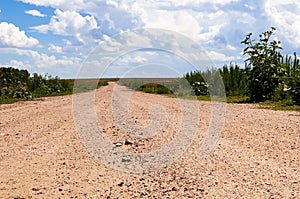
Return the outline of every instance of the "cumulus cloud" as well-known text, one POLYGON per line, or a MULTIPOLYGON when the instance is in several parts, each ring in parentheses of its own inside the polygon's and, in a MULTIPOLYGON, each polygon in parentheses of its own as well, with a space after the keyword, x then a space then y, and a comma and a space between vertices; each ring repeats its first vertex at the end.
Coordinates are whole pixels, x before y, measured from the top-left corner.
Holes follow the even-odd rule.
MULTIPOLYGON (((280 0, 268 1, 264 7, 264 1, 260 2, 249 0, 244 1, 238 0, 203 0, 199 1, 191 0, 183 0, 179 1, 169 0, 134 0, 130 1, 124 0, 92 0, 88 1, 82 0, 57 0, 53 1, 37 0, 20 0, 20 1, 40 6, 46 6, 56 9, 49 23, 37 26, 31 28, 42 33, 51 33, 64 36, 72 36, 63 39, 64 43, 62 46, 48 45, 48 50, 54 53, 78 53, 77 55, 82 57, 87 54, 102 41, 106 41, 106 45, 102 45, 103 49, 109 52, 115 52, 123 46, 133 46, 142 42, 146 46, 154 41, 135 36, 127 38, 126 42, 118 43, 113 39, 113 35, 131 30, 142 28, 154 28, 171 30, 182 34, 191 39, 208 51, 212 59, 221 62, 233 61, 241 58, 234 56, 239 54, 242 49, 240 42, 248 32, 256 33, 266 29, 267 18, 264 12, 268 11, 270 16, 278 24, 282 24, 282 27, 287 27, 287 37, 291 42, 293 38, 298 39, 300 35, 297 31, 298 24, 296 22, 300 20, 286 21, 281 18, 288 18, 280 11, 279 6, 284 4, 284 10, 291 10, 289 4, 297 0, 288 0, 289 3, 280 3, 280 0), (289 23, 288 27, 285 23, 289 23), (277 13, 280 14, 278 18, 277 13)), ((296 12, 292 13, 288 12, 290 19, 298 19, 296 12)), ((190 57, 193 57, 193 53, 188 53, 190 57)), ((298 6, 291 6, 295 8, 298 6)))
POLYGON ((289 0, 285 1, 273 0, 267 0, 265 4, 265 10, 270 19, 275 22, 276 27, 278 27, 281 36, 285 38, 292 46, 296 47, 300 47, 300 28, 299 30, 300 24, 300 8, 299 1, 297 0, 289 0))
POLYGON ((40 11, 36 10, 29 10, 25 11, 25 13, 33 16, 42 17, 46 17, 46 15, 41 13, 40 11))
POLYGON ((215 1, 205 0, 201 1, 185 0, 179 1, 163 0, 147 1, 149 0, 133 1, 118 0, 100 1, 93 0, 85 3, 81 0, 76 0, 72 1, 71 5, 68 5, 68 1, 64 0, 51 1, 31 0, 22 0, 23 2, 37 5, 50 6, 57 9, 49 24, 33 27, 33 29, 43 32, 51 31, 55 34, 66 35, 72 35, 76 37, 77 41, 82 42, 89 37, 83 37, 91 34, 92 30, 98 30, 99 37, 103 38, 101 34, 112 35, 126 30, 142 28, 156 28, 167 29, 187 35, 192 39, 203 44, 210 44, 214 39, 228 23, 232 18, 231 22, 243 16, 242 12, 231 13, 227 13, 223 11, 218 11, 218 8, 240 0, 219 0, 215 1), (90 15, 83 17, 78 13, 84 12, 90 15), (96 19, 100 22, 101 26, 98 26, 96 19), (62 11, 64 10, 74 10, 72 11, 62 11), (202 9, 200 13, 198 9, 202 9))
POLYGON ((197 8, 202 7, 207 4, 219 6, 219 5, 223 6, 222 5, 230 4, 231 3, 241 1, 239 0, 213 0, 215 1, 207 0, 196 1, 194 0, 184 0, 176 1, 170 0, 166 1, 162 0, 158 0, 158 2, 164 3, 164 5, 167 5, 173 7, 177 7, 193 8, 197 8))
POLYGON ((165 10, 153 10, 151 11, 147 11, 142 19, 145 24, 146 29, 147 28, 159 28, 172 30, 184 34, 189 34, 189 36, 196 38, 202 30, 199 23, 195 17, 193 16, 187 11, 169 12, 165 10))
POLYGON ((32 37, 28 37, 25 33, 25 32, 20 30, 19 27, 17 27, 13 24, 5 22, 1 22, 0 25, 0 47, 30 47, 37 46, 39 43, 40 42, 36 39, 32 37))
POLYGON ((230 62, 238 60, 242 59, 241 58, 240 56, 227 56, 224 54, 213 51, 209 51, 211 52, 208 52, 208 55, 211 60, 221 62, 219 61, 224 62, 230 62))
POLYGON ((76 10, 81 9, 88 4, 83 0, 71 0, 73 1, 67 0, 54 0, 50 1, 40 0, 19 0, 25 3, 27 3, 39 6, 48 6, 50 7, 63 9, 68 10, 76 10))
POLYGON ((56 10, 55 11, 55 16, 52 17, 49 24, 32 27, 32 29, 36 30, 42 33, 46 33, 49 31, 53 32, 55 34, 59 35, 72 36, 76 37, 77 41, 78 41, 84 44, 86 38, 90 37, 92 31, 97 30, 99 29, 98 24, 94 16, 83 16, 78 13, 79 12, 73 11, 63 11, 58 9, 56 10))
POLYGON ((129 65, 136 64, 141 64, 146 62, 147 61, 149 60, 144 56, 142 55, 143 56, 139 55, 134 56, 130 55, 132 56, 128 55, 130 56, 125 56, 123 57, 119 60, 118 60, 117 64, 122 65, 126 65, 131 64, 129 65))
POLYGON ((62 47, 54 45, 55 44, 50 44, 48 48, 48 49, 50 52, 59 53, 63 53, 63 51, 62 47))
POLYGON ((7 66, 21 69, 31 69, 32 67, 28 61, 21 61, 13 59, 14 60, 10 60, 8 64, 7 65, 7 66))
POLYGON ((79 69, 83 60, 82 58, 72 56, 54 55, 38 52, 34 50, 25 49, 11 48, 0 48, 0 55, 3 56, 0 62, 0 65, 6 67, 12 67, 24 69, 29 69, 31 73, 36 72, 40 74, 45 74, 47 73, 56 76, 56 75, 62 78, 72 78, 76 77, 77 70, 79 69), (12 54, 14 59, 8 59, 12 54))
POLYGON ((53 55, 49 55, 44 53, 40 53, 36 51, 32 50, 16 49, 12 49, 10 50, 21 56, 26 56, 29 61, 36 67, 39 68, 51 68, 69 66, 79 66, 82 60, 80 58, 74 57, 70 57, 62 56, 61 58, 57 58, 57 57, 53 55))
MULTIPOLYGON (((141 25, 138 16, 132 10, 132 6, 135 2, 134 1, 118 0, 111 0, 107 1, 101 0, 92 0, 88 1, 82 0, 71 0, 73 1, 65 0, 46 1, 42 0, 19 0, 25 3, 34 4, 34 5, 51 7, 57 9, 67 11, 67 10, 71 11, 88 13, 96 18, 102 22, 101 25, 103 27, 102 31, 106 34, 115 34, 119 32, 119 30, 125 30, 131 28, 136 28, 141 25)), ((39 27, 41 28, 46 29, 45 27, 39 27)))

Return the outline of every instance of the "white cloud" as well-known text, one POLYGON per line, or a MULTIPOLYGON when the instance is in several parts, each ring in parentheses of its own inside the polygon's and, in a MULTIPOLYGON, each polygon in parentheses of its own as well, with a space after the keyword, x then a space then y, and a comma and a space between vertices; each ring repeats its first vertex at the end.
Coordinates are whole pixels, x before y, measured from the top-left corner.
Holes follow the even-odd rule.
POLYGON ((48 31, 52 31, 53 33, 58 35, 73 36, 77 39, 77 41, 83 44, 88 42, 87 39, 92 39, 91 32, 99 29, 96 19, 92 16, 83 16, 78 13, 79 12, 71 11, 62 11, 58 9, 56 10, 55 11, 55 16, 52 17, 49 24, 32 27, 32 29, 36 30, 43 33, 47 33, 48 31))
POLYGON ((210 41, 214 39, 214 37, 220 33, 220 29, 225 25, 223 24, 219 24, 221 25, 214 25, 209 27, 207 32, 201 34, 199 37, 201 41, 205 42, 205 41, 209 43, 210 41))
POLYGON ((28 61, 24 61, 14 60, 15 59, 11 60, 10 61, 10 62, 6 65, 14 68, 25 69, 31 69, 32 67, 28 61))
POLYGON ((117 8, 119 5, 116 1, 109 0, 105 3, 108 5, 110 5, 117 8))
POLYGON ((41 13, 40 11, 36 10, 29 10, 25 11, 25 13, 33 16, 42 17, 46 17, 46 15, 41 13))
POLYGON ((46 73, 63 78, 72 78, 76 77, 77 72, 81 66, 82 63, 82 59, 78 57, 56 56, 38 52, 33 50, 22 49, 14 48, 0 48, 0 54, 2 57, 0 64, 1 66, 18 68, 23 69, 29 69, 30 73, 36 72, 40 74, 46 74, 46 73), (5 59, 6 56, 10 57, 12 54, 15 59, 5 59))
POLYGON ((39 6, 49 6, 55 8, 65 9, 68 10, 75 10, 82 9, 87 3, 83 0, 71 0, 73 1, 67 0, 53 0, 49 1, 41 0, 19 0, 25 3, 27 3, 39 6))
POLYGON ((10 51, 14 51, 17 54, 21 56, 26 56, 31 62, 31 64, 38 68, 52 68, 66 66, 79 66, 82 60, 79 58, 74 57, 70 57, 62 56, 62 58, 57 58, 56 56, 52 55, 48 55, 44 53, 40 53, 36 51, 31 50, 17 49, 10 49, 10 51))
POLYGON ((50 44, 48 48, 48 49, 50 52, 59 53, 63 53, 63 51, 62 47, 54 45, 55 44, 50 44))
POLYGON ((274 0, 267 0, 265 4, 265 9, 266 13, 270 18, 271 20, 275 22, 275 25, 278 29, 282 37, 285 37, 289 43, 295 47, 300 47, 300 28, 299 30, 300 24, 300 5, 298 0, 288 0, 284 1, 274 0))
POLYGON ((103 42, 100 43, 100 47, 103 51, 108 52, 117 52, 120 48, 122 44, 117 41, 113 38, 110 37, 106 35, 104 35, 103 38, 103 42))
POLYGON ((149 60, 144 56, 138 55, 136 56, 128 55, 121 58, 121 59, 117 61, 117 64, 120 65, 135 64, 141 64, 146 62, 147 61, 149 60))
POLYGON ((228 46, 227 44, 226 48, 229 50, 232 50, 233 51, 238 49, 236 47, 229 44, 228 46))
MULTIPOLYGON (((35 0, 22 0, 23 2, 46 6, 50 6, 57 9, 49 24, 33 27, 33 29, 46 33, 51 30, 54 34, 65 35, 73 35, 79 43, 85 44, 87 39, 96 39, 90 35, 92 31, 97 30, 99 35, 98 39, 104 35, 101 34, 112 35, 123 31, 141 28, 153 28, 166 29, 178 32, 202 44, 210 44, 214 37, 218 35, 223 27, 227 25, 229 21, 234 21, 242 16, 242 12, 230 13, 218 10, 217 8, 240 0, 218 0, 214 1, 208 0, 197 1, 191 0, 174 1, 168 0, 154 0, 150 1, 146 0, 134 1, 117 0, 101 1, 92 0, 84 3, 83 0, 74 0, 69 6, 66 0, 47 1, 35 0), (92 16, 81 16, 79 12, 87 13, 92 16), (96 19, 100 22, 101 26, 98 26, 96 19), (74 10, 72 11, 61 11, 63 10, 74 10), (202 9, 201 11, 196 9, 202 9)), ((78 45, 69 45, 68 49, 78 49, 78 45)), ((89 43, 89 50, 93 45, 89 43)), ((94 46, 99 43, 94 42, 94 46)))
POLYGON ((204 4, 209 4, 220 5, 224 5, 229 4, 233 2, 237 2, 241 0, 212 0, 214 1, 208 0, 200 0, 202 1, 188 0, 172 1, 169 0, 168 3, 169 1, 172 5, 179 6, 188 6, 186 5, 197 7, 204 4))
POLYGON ((238 56, 237 57, 233 56, 227 56, 224 54, 213 51, 209 51, 211 52, 208 52, 208 55, 211 60, 219 62, 229 62, 239 60, 242 58, 238 56))
POLYGON ((28 37, 25 33, 25 32, 20 30, 19 27, 17 27, 13 24, 5 22, 1 22, 0 25, 0 48, 1 46, 8 47, 30 47, 37 46, 39 43, 40 42, 36 39, 32 37, 28 37))
POLYGON ((147 28, 159 28, 166 29, 179 32, 179 33, 188 35, 195 39, 196 39, 202 29, 199 24, 197 20, 192 14, 185 10, 176 12, 169 12, 165 10, 153 10, 151 11, 147 11, 145 14, 143 19, 142 19, 145 24, 146 29, 147 28))
MULTIPOLYGON (((102 39, 106 43, 101 46, 107 52, 117 52, 125 47, 139 46, 142 44, 149 46, 166 38, 157 37, 157 40, 129 35, 125 41, 115 41, 113 35, 129 30, 133 30, 146 27, 147 28, 167 29, 182 34, 191 39, 208 51, 212 59, 220 62, 240 59, 239 54, 242 49, 240 42, 249 31, 255 34, 266 28, 268 21, 264 12, 266 11, 272 21, 275 21, 280 30, 284 30, 283 34, 295 45, 300 43, 299 17, 300 9, 290 13, 289 7, 298 8, 292 4, 298 2, 295 0, 282 1, 276 0, 266 0, 266 5, 264 8, 264 1, 260 2, 256 2, 251 0, 242 1, 238 0, 203 0, 199 1, 191 0, 133 0, 129 1, 125 0, 75 0, 71 1, 67 0, 55 0, 51 1, 39 0, 19 0, 21 1, 41 6, 48 6, 56 9, 49 23, 34 27, 32 28, 40 32, 73 37, 64 38, 64 42, 61 46, 56 46, 52 44, 48 45, 48 50, 54 53, 77 53, 76 56, 82 57, 86 55, 99 44, 102 39), (232 2, 234 6, 230 6, 232 2)), ((193 53, 188 52, 184 57, 196 59, 193 53)), ((171 38, 168 38, 169 43, 176 44, 171 38)), ((44 60, 51 60, 50 56, 44 60)), ((41 59, 41 53, 38 58, 41 59)))
POLYGON ((247 4, 244 4, 244 6, 252 11, 256 8, 255 7, 251 5, 247 4))

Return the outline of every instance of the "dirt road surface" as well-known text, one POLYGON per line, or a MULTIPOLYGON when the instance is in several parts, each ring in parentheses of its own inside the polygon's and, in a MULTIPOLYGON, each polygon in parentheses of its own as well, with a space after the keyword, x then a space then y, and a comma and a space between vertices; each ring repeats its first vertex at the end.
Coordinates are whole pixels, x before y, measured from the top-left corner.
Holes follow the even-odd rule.
MULTIPOLYGON (((300 112, 258 109, 257 105, 243 104, 227 104, 226 111, 226 121, 216 147, 206 158, 199 158, 199 150, 210 121, 210 102, 199 102, 200 122, 198 126, 196 137, 187 151, 172 164, 159 170, 137 174, 117 171, 100 162, 89 153, 84 146, 75 128, 72 107, 72 96, 63 96, 45 98, 38 100, 5 105, 0 105, 0 198, 300 198, 300 112)), ((160 148, 173 139, 178 126, 178 116, 180 112, 176 98, 136 92, 132 97, 129 111, 135 123, 143 126, 149 124, 150 117, 147 110, 154 104, 161 104, 167 114, 167 121, 157 135, 149 138, 135 138, 123 132, 114 119, 111 109, 111 96, 115 83, 108 85, 97 90, 96 101, 96 110, 99 124, 103 129, 106 135, 112 142, 128 140, 133 143, 121 147, 122 149, 137 153, 146 153, 160 148)))

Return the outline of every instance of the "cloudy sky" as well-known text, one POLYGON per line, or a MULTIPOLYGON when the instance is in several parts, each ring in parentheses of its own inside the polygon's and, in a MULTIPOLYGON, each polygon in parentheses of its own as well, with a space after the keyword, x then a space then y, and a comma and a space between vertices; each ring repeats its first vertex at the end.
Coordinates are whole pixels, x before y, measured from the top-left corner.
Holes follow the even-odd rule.
MULTIPOLYGON (((204 0, 76 0, 1 0, 0 5, 0 65, 27 69, 31 72, 46 73, 64 78, 76 77, 80 69, 92 51, 104 42, 111 43, 118 34, 134 30, 146 28, 161 29, 172 31, 190 39, 203 48, 216 67, 222 66, 231 62, 242 63, 244 58, 241 54, 243 47, 240 43, 248 32, 252 32, 256 35, 275 26, 277 30, 274 39, 282 40, 283 54, 300 53, 300 2, 295 0, 204 0)), ((143 51, 131 53, 116 61, 113 75, 118 76, 118 67, 125 65, 129 66, 144 65, 153 66, 156 62, 155 70, 159 70, 159 64, 169 65, 174 64, 180 65, 182 61, 173 57, 171 62, 167 61, 167 52, 159 53, 143 51)), ((168 38, 161 37, 161 42, 168 42, 168 38)))

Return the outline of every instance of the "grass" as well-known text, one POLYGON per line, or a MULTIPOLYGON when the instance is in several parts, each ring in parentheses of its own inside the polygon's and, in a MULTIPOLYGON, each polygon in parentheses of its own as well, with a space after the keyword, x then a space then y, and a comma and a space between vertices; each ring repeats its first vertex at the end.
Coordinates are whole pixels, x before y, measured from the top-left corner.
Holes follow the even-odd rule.
POLYGON ((197 99, 201 101, 211 101, 211 100, 215 101, 231 103, 249 103, 249 97, 245 96, 229 96, 225 98, 213 97, 210 96, 210 95, 207 95, 203 96, 197 96, 197 99))
POLYGON ((0 104, 9 104, 21 101, 25 101, 25 99, 19 98, 11 98, 4 96, 0 96, 0 104))
MULTIPOLYGON (((264 109, 281 110, 296 111, 300 111, 300 106, 284 101, 279 102, 269 101, 265 101, 267 102, 262 102, 258 103, 260 108, 264 109)), ((249 100, 251 99, 247 96, 229 96, 225 98, 218 98, 212 97, 209 95, 206 95, 202 96, 197 96, 197 100, 204 101, 211 101, 213 98, 213 101, 220 101, 230 103, 253 103, 249 100)), ((155 94, 158 94, 170 97, 176 97, 176 95, 174 94, 166 88, 164 88, 161 90, 161 86, 157 87, 157 85, 153 84, 147 84, 137 89, 138 91, 155 94)), ((191 99, 191 97, 179 96, 177 97, 191 99)))
MULTIPOLYGON (((266 101, 257 103, 261 109, 282 110, 291 111, 300 111, 300 106, 286 103, 285 101, 276 102, 272 101, 266 101)), ((226 102, 229 103, 253 103, 249 100, 251 99, 247 96, 229 96, 226 98, 226 102)), ((201 101, 211 101, 211 97, 208 95, 206 96, 197 96, 197 99, 201 101)), ((214 99, 214 101, 223 101, 225 100, 219 99, 214 99)))
POLYGON ((247 96, 229 96, 226 98, 228 103, 250 103, 250 98, 247 96))
POLYGON ((295 111, 300 111, 300 106, 296 105, 290 105, 283 101, 276 102, 272 101, 267 101, 258 103, 259 104, 259 108, 265 109, 278 110, 295 111))
MULTIPOLYGON (((171 91, 167 88, 165 86, 153 83, 151 84, 145 84, 137 89, 135 90, 147 93, 164 95, 165 96, 172 97, 176 97, 176 95, 171 91)), ((209 95, 202 95, 200 96, 196 96, 197 100, 204 101, 211 101, 211 100, 215 101, 233 103, 249 103, 250 98, 246 96, 231 96, 224 98, 212 97, 209 95)), ((182 95, 178 94, 177 97, 187 99, 195 99, 195 97, 190 95, 183 91, 182 93, 184 93, 182 95)))

